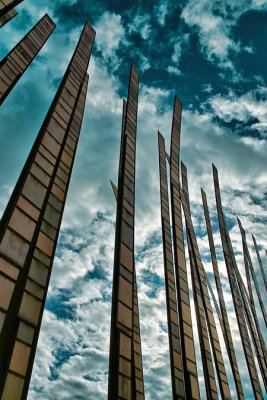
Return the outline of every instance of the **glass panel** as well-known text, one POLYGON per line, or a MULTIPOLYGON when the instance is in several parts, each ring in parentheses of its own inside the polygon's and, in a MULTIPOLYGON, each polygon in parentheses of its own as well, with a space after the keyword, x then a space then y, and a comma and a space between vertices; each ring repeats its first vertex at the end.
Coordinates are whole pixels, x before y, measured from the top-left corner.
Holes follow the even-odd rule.
POLYGON ((120 357, 119 360, 119 371, 124 374, 130 377, 131 375, 131 363, 128 361, 120 357))
POLYGON ((0 289, 1 287, 0 294, 0 307, 6 310, 8 310, 9 305, 13 292, 15 284, 13 282, 6 278, 0 275, 0 289))
POLYGON ((7 275, 14 279, 18 279, 17 278, 19 272, 19 269, 15 267, 11 264, 2 258, 0 256, 0 271, 1 271, 7 275))
POLYGON ((41 230, 48 236, 52 239, 55 240, 57 233, 57 231, 52 225, 48 224, 44 219, 41 226, 41 230))
POLYGON ((19 312, 19 317, 20 317, 33 324, 33 325, 37 326, 42 303, 41 302, 30 295, 28 293, 24 292, 19 312))
POLYGON ((48 204, 45 211, 44 218, 46 221, 56 228, 58 225, 60 217, 60 213, 52 206, 49 204, 48 204))
POLYGON ((17 335, 18 339, 20 339, 27 343, 32 344, 33 339, 34 335, 34 328, 33 328, 26 324, 22 322, 20 322, 18 331, 17 335))
POLYGON ((22 375, 26 375, 26 374, 30 352, 31 348, 28 346, 17 341, 16 340, 12 355, 9 368, 10 370, 20 374, 22 375))
POLYGON ((35 163, 33 163, 31 168, 30 171, 35 177, 47 187, 49 185, 50 177, 48 174, 35 163))
POLYGON ((124 325, 130 329, 132 329, 132 311, 125 306, 121 303, 119 301, 118 308, 118 322, 119 322, 124 325))
POLYGON ((51 262, 51 258, 49 257, 40 250, 36 248, 34 252, 34 257, 38 260, 42 262, 45 266, 50 267, 51 262))
POLYGON ((194 352, 194 349, 193 340, 191 339, 186 336, 184 336, 185 347, 186 351, 186 357, 192 360, 193 362, 195 358, 194 352))
POLYGON ((56 139, 59 143, 62 143, 63 138, 65 134, 65 131, 57 121, 52 117, 50 120, 49 124, 47 128, 47 129, 56 139))
POLYGON ((54 184, 52 188, 52 192, 59 200, 63 201, 65 196, 65 194, 58 186, 54 184))
POLYGON ((68 167, 70 167, 72 162, 72 158, 68 155, 69 154, 65 152, 67 151, 63 151, 61 159, 68 167))
POLYGON ((46 147, 53 156, 57 157, 60 149, 60 146, 58 142, 47 132, 46 132, 44 136, 42 141, 42 145, 46 147))
POLYGON ((173 351, 174 362, 174 366, 179 369, 181 370, 182 369, 181 358, 179 354, 175 351, 173 351))
MULTIPOLYGON (((50 206, 52 205, 59 213, 62 209, 62 202, 58 199, 52 194, 50 194, 49 199, 50 206)), ((47 213, 47 208, 46 211, 47 213)))
MULTIPOLYGON (((52 175, 53 171, 53 165, 51 165, 49 161, 39 152, 36 154, 35 161, 41 168, 42 168, 50 175, 52 175)), ((43 154, 45 149, 43 147, 43 154)), ((47 150, 46 153, 48 153, 47 150)))
POLYGON ((20 208, 33 219, 36 221, 38 220, 39 214, 40 213, 38 209, 32 205, 29 201, 24 198, 25 197, 20 196, 17 203, 17 206, 20 208))
POLYGON ((3 394, 1 400, 20 400, 23 388, 24 383, 24 379, 21 378, 12 374, 8 373, 4 388, 3 394))
POLYGON ((133 298, 132 285, 127 281, 124 278, 120 277, 119 280, 119 300, 120 300, 124 303, 130 307, 132 307, 133 298))
POLYGON ((40 232, 38 237, 36 246, 46 254, 49 256, 51 256, 53 252, 54 245, 54 241, 49 238, 44 234, 41 232, 40 232))
POLYGON ((29 279, 28 278, 25 289, 36 296, 37 297, 41 299, 43 298, 44 293, 44 289, 39 285, 33 281, 29 279))
POLYGON ((133 268, 133 254, 131 250, 126 246, 122 243, 121 244, 121 249, 120 258, 121 264, 123 264, 126 268, 132 272, 133 268))
MULTIPOLYGON (((40 153, 54 166, 56 162, 56 157, 53 156, 44 146, 40 145, 39 150, 40 153)), ((52 170, 53 172, 53 169, 52 170)))
POLYGON ((16 207, 15 208, 11 218, 8 226, 14 230, 22 236, 29 241, 31 241, 35 228, 36 225, 34 221, 33 221, 16 207))
POLYGON ((133 229, 127 224, 123 221, 122 220, 121 231, 121 237, 123 242, 131 249, 133 248, 133 229))
POLYGON ((140 379, 136 379, 136 390, 142 393, 143 391, 143 383, 140 379))
POLYGON ((131 360, 131 338, 121 333, 120 334, 120 355, 124 356, 125 357, 130 360, 131 360))
POLYGON ((16 262, 21 266, 23 266, 29 246, 29 244, 24 240, 20 238, 8 229, 7 229, 2 240, 2 242, 0 246, 0 252, 4 255, 8 257, 15 262, 16 262))
POLYGON ((131 400, 131 380, 125 377, 126 376, 119 375, 119 396, 124 399, 131 400))
POLYGON ((42 206, 43 202, 46 192, 46 188, 35 178, 30 174, 29 174, 24 185, 22 192, 23 195, 27 198, 40 209, 42 206))
POLYGON ((40 284, 45 287, 47 279, 48 271, 48 270, 41 262, 34 258, 33 259, 30 267, 29 276, 31 278, 40 284))
POLYGON ((59 167, 57 171, 57 176, 65 183, 69 182, 68 181, 68 175, 62 170, 63 169, 59 167))

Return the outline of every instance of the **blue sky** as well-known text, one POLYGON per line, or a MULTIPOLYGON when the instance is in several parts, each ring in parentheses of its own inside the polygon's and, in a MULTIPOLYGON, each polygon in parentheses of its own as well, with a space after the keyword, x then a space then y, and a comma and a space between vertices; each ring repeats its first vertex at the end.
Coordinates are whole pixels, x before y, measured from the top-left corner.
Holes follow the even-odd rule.
MULTIPOLYGON (((137 149, 136 212, 136 255, 146 400, 171 399, 171 393, 161 239, 157 142, 157 130, 161 130, 169 147, 173 100, 175 92, 184 103, 181 158, 187 166, 193 217, 206 270, 211 273, 211 268, 200 193, 200 186, 206 191, 212 218, 216 246, 234 341, 237 348, 246 400, 253 398, 241 349, 217 227, 211 165, 215 163, 219 171, 223 202, 240 271, 244 273, 240 235, 234 216, 239 215, 245 230, 254 234, 262 249, 267 246, 265 231, 267 218, 266 196, 267 112, 266 70, 267 54, 267 3, 261 0, 211 2, 207 0, 170 1, 126 1, 56 0, 26 0, 17 7, 19 14, 0 31, 0 58, 4 56, 47 11, 58 26, 36 59, 1 107, 0 146, 1 150, 0 207, 3 211, 70 58, 86 18, 90 20, 96 31, 96 40, 89 69, 90 79, 85 116, 66 207, 46 305, 29 395, 29 400, 106 399, 107 387, 111 286, 113 265, 115 203, 108 179, 116 181, 119 153, 122 98, 126 96, 130 61, 134 62, 140 70, 140 88, 137 149)), ((203 375, 199 364, 199 373, 203 400, 203 375)), ((196 328, 196 352, 200 361, 196 328)), ((233 381, 226 361, 229 382, 233 381)), ((259 270, 254 253, 255 268, 259 270)), ((249 246, 253 242, 248 234, 249 246)))

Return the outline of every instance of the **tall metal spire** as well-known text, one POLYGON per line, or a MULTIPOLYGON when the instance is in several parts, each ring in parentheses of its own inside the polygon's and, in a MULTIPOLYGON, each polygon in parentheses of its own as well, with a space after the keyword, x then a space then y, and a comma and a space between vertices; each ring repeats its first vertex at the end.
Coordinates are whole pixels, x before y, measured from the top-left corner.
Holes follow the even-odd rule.
POLYGON ((202 199, 207 230, 212 264, 214 273, 220 306, 224 329, 224 334, 226 346, 231 367, 235 383, 238 399, 244 399, 244 395, 241 380, 237 361, 235 351, 228 318, 226 306, 224 298, 222 286, 220 276, 215 248, 212 231, 206 194, 203 189, 201 189, 202 199))
POLYGON ((159 167, 160 179, 161 218, 163 244, 164 264, 165 286, 166 294, 167 316, 168 328, 169 346, 172 386, 173 400, 186 399, 186 396, 184 382, 184 374, 181 349, 179 324, 178 309, 176 290, 172 243, 170 220, 168 184, 166 161, 165 141, 162 135, 158 132, 159 167))
POLYGON ((182 105, 181 101, 175 95, 174 104, 171 137, 170 166, 170 185, 171 201, 172 223, 175 268, 175 272, 178 307, 179 321, 182 355, 186 395, 188 399, 200 399, 196 360, 192 325, 190 301, 187 274, 184 243, 180 193, 179 184, 180 180, 179 176, 180 150, 180 144, 182 105))
POLYGON ((3 323, 0 330, 0 400, 19 399, 26 400, 33 364, 54 257, 61 222, 78 141, 83 117, 88 81, 87 70, 91 54, 95 33, 88 21, 85 25, 76 49, 34 144, 1 220, 0 227, 0 294, 1 292, 0 316, 3 323))
POLYGON ((135 66, 131 65, 127 103, 125 101, 122 122, 122 129, 117 198, 117 208, 114 265, 111 325, 109 372, 109 379, 108 396, 109 400, 124 399, 144 399, 143 371, 142 363, 140 333, 136 284, 134 254, 134 231, 135 209, 135 162, 138 97, 139 76, 135 66))

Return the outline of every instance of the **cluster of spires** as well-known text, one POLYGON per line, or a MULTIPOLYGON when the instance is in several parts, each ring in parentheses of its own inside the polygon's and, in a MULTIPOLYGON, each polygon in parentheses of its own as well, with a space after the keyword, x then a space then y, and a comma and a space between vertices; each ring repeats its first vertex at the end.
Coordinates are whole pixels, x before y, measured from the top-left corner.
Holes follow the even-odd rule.
MULTIPOLYGON (((95 32, 87 21, 75 51, 24 167, 0 223, 0 400, 26 399, 28 391, 42 318, 62 216, 81 127, 89 78, 87 73, 95 32)), ((211 227, 206 194, 201 190, 211 256, 219 302, 218 303, 202 263, 191 215, 186 165, 180 162, 180 138, 182 107, 180 100, 175 96, 171 136, 171 147, 170 156, 166 153, 164 136, 158 134, 162 235, 171 375, 173 399, 200 399, 200 395, 185 256, 184 233, 182 210, 184 214, 197 325, 207 399, 232 399, 223 359, 228 356, 238 399, 245 398, 224 298, 211 227), (214 304, 227 351, 223 357, 211 300, 214 304)), ((130 74, 128 97, 123 103, 120 156, 117 185, 112 184, 117 203, 112 305, 108 395, 109 399, 141 400, 145 398, 136 276, 134 252, 135 202, 135 163, 139 76, 136 67, 132 64, 130 74)), ((213 164, 213 173, 219 225, 225 261, 243 349, 253 392, 256 399, 264 399, 259 376, 267 390, 267 360, 266 347, 259 323, 252 287, 251 276, 253 280, 264 321, 267 325, 266 311, 249 252, 244 230, 238 218, 241 233, 248 291, 239 271, 234 254, 222 207, 217 169, 213 164)), ((4 101, 40 50, 55 28, 53 21, 46 14, 0 63, 0 104, 4 101)), ((0 1, 0 18, 10 12, 19 1, 0 1)), ((253 240, 264 282, 264 290, 267 290, 267 281, 254 235, 253 240)))
MULTIPOLYGON (((224 361, 228 357, 238 399, 245 399, 236 352, 231 332, 217 260, 210 219, 206 193, 201 189, 202 199, 212 263, 219 302, 208 278, 202 261, 192 220, 186 166, 180 160, 180 139, 182 108, 182 102, 175 96, 172 122, 170 155, 166 152, 164 136, 158 131, 161 213, 164 268, 172 391, 173 399, 200 399, 200 393, 191 314, 189 290, 185 257, 184 232, 182 210, 184 215, 193 295, 206 393, 207 399, 228 399, 232 398, 224 361), (223 355, 212 304, 213 303, 223 336, 227 353, 223 355)), ((136 341, 141 344, 134 260, 134 219, 136 127, 138 78, 136 68, 132 65, 131 69, 128 98, 123 104, 123 111, 118 186, 111 182, 117 202, 117 211, 113 287, 110 353, 109 388, 108 399, 145 399, 144 388, 141 345, 136 352, 136 341)), ((252 277, 263 317, 267 326, 266 311, 247 245, 245 232, 238 217, 242 241, 248 291, 240 273, 236 261, 222 207, 217 167, 212 164, 218 218, 224 256, 241 340, 253 393, 256 399, 264 399, 260 377, 267 392, 267 356, 265 342, 261 331, 251 284, 252 277)), ((266 290, 266 278, 255 238, 252 236, 266 290)))

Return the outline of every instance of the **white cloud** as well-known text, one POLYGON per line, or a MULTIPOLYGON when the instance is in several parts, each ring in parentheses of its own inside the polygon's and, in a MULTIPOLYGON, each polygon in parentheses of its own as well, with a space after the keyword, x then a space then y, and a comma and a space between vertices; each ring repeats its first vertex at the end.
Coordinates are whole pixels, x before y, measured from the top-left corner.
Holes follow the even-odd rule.
POLYGON ((149 38, 152 28, 150 22, 150 15, 148 14, 136 14, 133 19, 131 23, 128 25, 129 33, 135 32, 139 33, 144 40, 146 40, 149 38))
POLYGON ((165 24, 166 14, 167 16, 168 10, 168 1, 162 1, 159 5, 155 7, 155 11, 158 21, 161 26, 164 26, 165 24))
POLYGON ((259 95, 262 97, 266 97, 265 92, 261 89, 263 88, 259 88, 237 97, 236 93, 230 92, 227 96, 217 95, 210 97, 206 102, 211 106, 213 113, 223 120, 230 123, 233 119, 241 122, 246 123, 251 119, 254 118, 258 120, 258 122, 254 122, 250 127, 257 130, 264 136, 266 136, 267 106, 267 100, 263 98, 264 99, 258 99, 259 95))
POLYGON ((185 34, 179 39, 175 39, 171 41, 173 45, 173 51, 170 62, 173 64, 169 65, 167 69, 169 73, 171 73, 175 75, 181 75, 182 73, 180 69, 180 64, 182 56, 185 51, 188 47, 189 43, 189 34, 185 34))
POLYGON ((223 68, 230 68, 235 75, 234 66, 230 57, 230 51, 237 53, 241 51, 251 51, 248 47, 242 49, 239 42, 233 39, 232 30, 241 15, 251 10, 255 9, 266 10, 266 3, 262 1, 256 1, 249 3, 243 0, 238 2, 233 2, 228 0, 218 5, 207 0, 201 0, 197 2, 193 0, 189 0, 182 12, 182 17, 189 27, 196 29, 198 33, 202 52, 209 61, 218 63, 223 68))
POLYGON ((170 73, 178 76, 182 74, 182 72, 177 68, 172 66, 168 66, 167 71, 170 73))
POLYGON ((121 16, 117 14, 105 11, 100 17, 95 24, 96 36, 96 45, 98 50, 100 50, 106 62, 107 62, 114 68, 118 67, 119 62, 117 58, 116 53, 120 44, 127 44, 125 36, 125 30, 122 23, 121 16))

